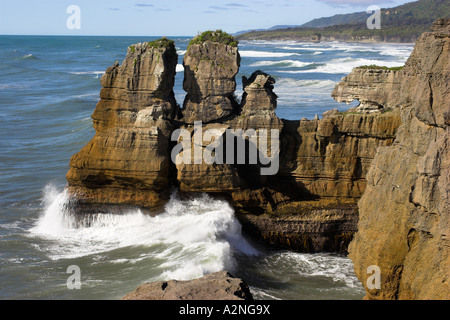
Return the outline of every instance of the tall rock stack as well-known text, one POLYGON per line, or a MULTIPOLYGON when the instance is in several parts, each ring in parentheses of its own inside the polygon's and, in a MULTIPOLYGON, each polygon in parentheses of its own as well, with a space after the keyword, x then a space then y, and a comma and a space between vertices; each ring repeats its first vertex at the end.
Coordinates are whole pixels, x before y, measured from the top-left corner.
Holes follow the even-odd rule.
POLYGON ((366 288, 367 298, 372 299, 450 299, 450 212, 449 208, 450 162, 450 56, 450 19, 443 19, 436 22, 433 26, 431 32, 425 33, 419 38, 411 55, 401 72, 401 87, 397 93, 401 109, 402 123, 398 130, 395 141, 391 146, 379 148, 367 177, 367 188, 359 203, 360 220, 357 233, 349 248, 350 256, 354 263, 355 273, 366 288), (374 287, 372 272, 368 272, 368 268, 373 265, 378 266, 381 274, 380 288, 374 287))
POLYGON ((173 91, 174 79, 176 73, 177 55, 173 42, 163 38, 154 42, 131 45, 121 66, 117 63, 107 69, 101 80, 102 88, 100 95, 101 98, 92 116, 96 133, 92 140, 78 153, 72 157, 68 174, 69 192, 82 201, 88 203, 116 203, 145 206, 156 206, 161 204, 169 187, 170 156, 169 143, 173 126, 171 121, 175 116, 177 109, 173 91))
MULTIPOLYGON (((247 150, 237 150, 233 161, 227 163, 226 154, 227 144, 233 143, 238 144, 238 140, 242 140, 240 136, 227 136, 226 130, 243 130, 252 129, 258 132, 262 129, 268 131, 267 139, 269 143, 268 148, 270 149, 271 129, 281 130, 283 122, 275 115, 276 101, 276 96, 273 92, 274 79, 268 75, 259 71, 254 73, 249 79, 244 78, 244 94, 241 106, 234 100, 235 76, 239 69, 239 55, 233 46, 220 43, 220 39, 213 39, 195 45, 196 38, 190 46, 185 60, 185 67, 192 65, 192 61, 203 63, 203 67, 197 68, 197 73, 193 75, 188 67, 185 73, 185 86, 196 78, 206 97, 200 105, 191 104, 192 91, 188 90, 183 111, 185 123, 180 128, 190 131, 193 138, 190 150, 200 149, 200 154, 204 153, 205 149, 215 139, 222 147, 223 152, 222 163, 218 162, 211 164, 203 162, 195 164, 194 153, 191 154, 191 163, 180 163, 176 165, 177 171, 177 179, 181 190, 189 192, 208 192, 236 194, 250 188, 263 188, 259 163, 250 163, 248 158, 242 163, 237 162, 237 152, 243 153, 247 150), (203 137, 208 130, 214 130, 219 133, 214 139, 206 137, 200 143, 195 137, 203 137), (221 105, 217 106, 211 103, 212 99, 226 101, 228 106, 234 106, 230 109, 221 105), (201 128, 191 125, 189 121, 202 121, 201 128), (209 62, 212 57, 217 60, 214 68, 211 63, 204 64, 204 60, 209 62), (219 63, 231 58, 231 67, 219 63), (197 56, 200 52, 205 56, 197 56), (209 72, 199 72, 205 69, 209 72), (222 89, 227 88, 228 92, 222 89)), ((249 143, 250 137, 245 137, 244 145, 249 143)))
POLYGON ((242 108, 239 120, 239 126, 243 128, 282 129, 283 123, 277 116, 275 112, 277 105, 277 96, 273 91, 275 82, 274 78, 267 74, 261 71, 255 71, 249 78, 243 77, 243 86, 244 92, 242 98, 242 108))
POLYGON ((183 122, 188 123, 199 121, 206 123, 219 120, 236 112, 238 106, 233 94, 236 88, 235 76, 238 72, 240 64, 240 56, 238 52, 237 44, 232 37, 225 38, 221 32, 206 32, 193 39, 190 44, 184 57, 184 77, 183 88, 187 93, 183 107, 183 122))

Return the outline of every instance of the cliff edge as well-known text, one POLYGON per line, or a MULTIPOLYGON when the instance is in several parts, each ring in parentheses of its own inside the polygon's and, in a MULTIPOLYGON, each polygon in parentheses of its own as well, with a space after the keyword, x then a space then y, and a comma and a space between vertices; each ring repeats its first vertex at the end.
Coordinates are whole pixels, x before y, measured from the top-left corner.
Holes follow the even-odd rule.
POLYGON ((410 57, 401 71, 397 71, 399 80, 391 87, 392 91, 372 99, 386 99, 392 106, 399 105, 402 125, 398 128, 394 144, 379 148, 372 162, 371 167, 366 177, 367 183, 366 190, 358 203, 359 213, 358 231, 349 247, 349 256, 354 263, 355 272, 365 287, 368 299, 449 299, 450 260, 449 256, 450 240, 449 181, 450 173, 449 140, 450 108, 449 86, 450 82, 450 23, 448 19, 436 21, 430 32, 424 33, 418 40, 410 57), (367 270, 373 265, 378 266, 381 273, 381 288, 373 288, 369 277, 373 274, 367 270))

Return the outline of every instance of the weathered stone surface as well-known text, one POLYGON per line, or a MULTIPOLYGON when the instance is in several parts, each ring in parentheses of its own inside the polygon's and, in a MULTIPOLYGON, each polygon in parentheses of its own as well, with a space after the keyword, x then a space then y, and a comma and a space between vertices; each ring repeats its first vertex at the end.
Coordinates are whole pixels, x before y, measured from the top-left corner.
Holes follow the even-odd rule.
POLYGON ((397 132, 395 141, 391 146, 379 148, 367 176, 367 189, 358 204, 360 215, 357 233, 349 248, 350 257, 353 261, 356 274, 366 288, 368 299, 449 299, 450 257, 449 259, 450 237, 449 185, 450 167, 448 114, 450 107, 449 85, 450 81, 449 55, 450 51, 450 20, 438 21, 429 33, 423 34, 417 42, 413 52, 402 71, 401 96, 402 108, 401 112, 402 123, 397 132), (381 289, 368 289, 366 280, 371 274, 366 272, 370 265, 377 265, 381 272, 381 289))
POLYGON ((266 213, 259 215, 248 213, 244 214, 240 213, 238 217, 246 233, 251 235, 256 239, 260 239, 267 244, 272 245, 277 248, 286 248, 302 252, 316 252, 331 251, 346 254, 348 245, 357 229, 358 217, 356 202, 349 200, 340 202, 334 201, 321 201, 295 201, 279 206, 270 213, 266 213))
POLYGON ((175 280, 147 283, 140 286, 134 291, 128 294, 121 299, 126 300, 254 300, 248 287, 243 280, 234 277, 229 273, 224 271, 209 274, 201 278, 188 281, 177 281, 175 280))
POLYGON ((268 150, 271 146, 271 129, 281 130, 283 123, 275 114, 276 102, 276 96, 273 92, 273 78, 266 74, 256 71, 249 79, 245 79, 245 91, 241 111, 239 109, 227 119, 223 119, 220 123, 203 124, 201 128, 190 125, 182 125, 180 128, 191 132, 191 163, 180 163, 176 165, 177 171, 177 179, 179 183, 180 190, 188 192, 203 192, 230 193, 256 186, 260 189, 264 184, 261 174, 261 164, 250 164, 248 158, 241 164, 237 159, 238 153, 248 153, 249 144, 253 145, 260 150, 258 141, 247 136, 239 135, 239 129, 244 133, 248 130, 254 130, 260 138, 261 128, 267 131, 268 150), (222 156, 218 157, 213 164, 208 163, 203 159, 200 164, 195 162, 195 151, 204 156, 205 150, 213 141, 217 141, 218 145, 222 147, 222 156), (246 150, 236 149, 234 157, 231 157, 231 161, 227 161, 226 154, 227 144, 235 144, 239 149, 237 139, 245 145, 246 150), (209 131, 214 130, 218 133, 209 138, 205 135, 209 131), (228 137, 225 130, 234 130, 235 134, 231 133, 228 137))
POLYGON ((358 107, 350 109, 349 111, 357 112, 376 111, 383 108, 396 108, 399 104, 399 96, 402 70, 395 70, 372 68, 354 68, 350 74, 343 78, 343 81, 337 84, 332 93, 332 97, 339 102, 349 103, 357 99, 361 103, 358 107))
POLYGON ((173 44, 164 40, 157 42, 132 45, 128 49, 127 55, 120 67, 117 62, 111 67, 107 69, 101 80, 103 87, 100 94, 101 98, 92 116, 96 133, 92 140, 78 153, 72 157, 67 177, 70 193, 75 194, 80 201, 92 203, 115 203, 147 206, 147 207, 160 205, 167 196, 170 179, 170 156, 169 141, 173 125, 171 121, 175 116, 177 109, 173 91, 177 55, 173 44))
POLYGON ((183 121, 187 123, 192 123, 195 121, 201 121, 206 123, 223 118, 235 112, 237 107, 237 103, 234 98, 234 92, 236 88, 235 76, 238 72, 240 64, 240 56, 238 52, 238 48, 223 43, 207 41, 201 44, 191 44, 184 56, 183 64, 184 68, 184 76, 183 87, 187 94, 183 106, 183 121))

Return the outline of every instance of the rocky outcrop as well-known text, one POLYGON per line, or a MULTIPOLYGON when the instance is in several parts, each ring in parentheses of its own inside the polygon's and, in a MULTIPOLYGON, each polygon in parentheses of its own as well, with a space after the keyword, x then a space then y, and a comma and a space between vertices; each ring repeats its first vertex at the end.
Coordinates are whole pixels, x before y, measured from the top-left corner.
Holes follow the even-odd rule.
MULTIPOLYGON (((183 86, 187 93, 183 109, 178 111, 172 90, 177 59, 173 43, 165 39, 154 42, 130 46, 122 66, 117 63, 108 69, 102 79, 101 99, 92 116, 97 134, 80 152, 72 157, 67 177, 69 190, 85 208, 98 204, 130 205, 153 209, 165 202, 172 187, 176 187, 183 192, 207 192, 224 196, 232 202, 246 231, 257 235, 269 242, 303 251, 345 251, 358 220, 355 204, 364 191, 366 184, 365 176, 377 149, 392 144, 400 119, 399 110, 384 106, 385 101, 380 99, 378 112, 329 112, 321 119, 291 121, 279 119, 276 114, 277 97, 274 91, 275 80, 269 75, 257 70, 249 77, 243 77, 244 94, 239 105, 234 96, 235 80, 240 60, 236 42, 217 31, 196 37, 190 44, 184 59, 185 75, 183 86), (309 213, 293 218, 305 202, 309 201, 309 213)), ((351 90, 344 86, 339 94, 349 96, 351 90)), ((362 99, 372 88, 367 86, 366 93, 359 91, 357 98, 362 99)), ((380 85, 390 83, 389 77, 380 77, 380 85)))
POLYGON ((126 300, 253 300, 252 294, 244 281, 238 278, 234 278, 231 274, 224 271, 209 274, 201 278, 188 281, 178 281, 174 280, 146 283, 140 286, 134 291, 128 294, 121 299, 126 300))
POLYGON ((363 193, 366 186, 365 176, 378 147, 392 145, 400 119, 398 109, 387 112, 372 114, 354 113, 338 114, 319 120, 283 121, 283 127, 280 138, 280 168, 277 174, 266 179, 265 184, 259 181, 257 187, 234 191, 231 196, 235 206, 242 213, 238 216, 245 230, 271 244, 304 252, 334 251, 345 253, 353 234, 357 231, 358 215, 356 203, 363 193))
POLYGON ((360 103, 359 106, 350 110, 356 112, 377 111, 382 108, 394 108, 398 107, 398 102, 401 79, 401 69, 394 68, 394 69, 370 67, 361 67, 356 68, 339 83, 332 92, 332 96, 336 101, 341 102, 349 103, 357 99, 360 103))
POLYGON ((152 207, 160 205, 167 198, 170 185, 170 169, 171 165, 169 143, 177 108, 173 90, 174 79, 176 72, 177 54, 173 43, 165 38, 155 42, 132 45, 128 49, 127 55, 121 66, 116 62, 101 78, 102 89, 100 93, 100 99, 92 116, 96 133, 92 140, 78 153, 71 158, 69 171, 67 177, 70 193, 76 194, 78 201, 94 204, 115 203, 152 207))
POLYGON ((245 229, 246 233, 251 235, 255 239, 260 239, 267 245, 277 248, 284 248, 302 252, 321 252, 328 251, 346 254, 348 245, 357 229, 358 217, 357 207, 355 202, 350 200, 344 201, 293 201, 280 206, 272 213, 257 214, 247 213, 239 215, 240 221, 245 229))
POLYGON ((350 256, 354 263, 355 273, 366 288, 367 298, 372 299, 450 299, 449 279, 450 275, 450 260, 449 256, 450 240, 449 182, 450 172, 449 136, 450 112, 450 67, 449 63, 450 43, 450 20, 438 20, 430 32, 424 34, 419 38, 411 55, 400 74, 401 80, 400 86, 395 93, 401 112, 402 123, 397 132, 396 138, 392 146, 379 148, 367 176, 367 188, 358 204, 360 217, 357 233, 349 248, 350 256), (379 266, 381 274, 381 288, 368 288, 367 281, 369 276, 368 267, 373 265, 379 266))
POLYGON ((223 118, 220 122, 194 125, 182 124, 179 129, 187 131, 192 138, 189 145, 191 153, 187 161, 181 161, 176 164, 177 172, 177 180, 181 191, 190 192, 201 192, 224 193, 230 194, 254 187, 260 188, 265 184, 261 175, 261 164, 258 160, 261 155, 260 141, 262 133, 267 132, 268 149, 271 150, 271 129, 281 130, 283 123, 275 114, 276 102, 276 95, 272 92, 274 79, 258 70, 247 80, 243 100, 242 108, 236 112, 231 117, 223 118), (216 140, 213 163, 206 161, 204 152, 216 140), (248 153, 250 148, 254 148, 258 157, 254 164, 248 157, 238 158, 243 154, 248 153), (195 158, 196 152, 204 158, 197 162, 195 158), (256 132, 246 132, 250 129, 256 132))
POLYGON ((236 112, 238 105, 234 97, 234 92, 236 88, 235 76, 238 72, 240 64, 240 57, 237 46, 233 46, 226 43, 207 41, 199 44, 190 44, 184 57, 183 64, 185 70, 184 75, 183 88, 187 93, 183 107, 183 122, 192 123, 195 121, 201 121, 207 123, 224 118, 236 112))

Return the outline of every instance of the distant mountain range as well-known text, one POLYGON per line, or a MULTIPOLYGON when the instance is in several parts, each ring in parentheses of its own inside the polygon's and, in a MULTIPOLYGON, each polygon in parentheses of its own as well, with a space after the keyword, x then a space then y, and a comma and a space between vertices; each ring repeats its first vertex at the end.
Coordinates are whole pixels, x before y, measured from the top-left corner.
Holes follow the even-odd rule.
POLYGON ((263 29, 242 31, 235 34, 239 39, 288 39, 310 41, 336 40, 353 41, 380 41, 403 42, 414 42, 421 33, 428 30, 434 20, 441 18, 450 18, 450 0, 419 0, 391 8, 385 8, 381 9, 381 29, 368 29, 366 24, 367 18, 372 15, 364 11, 346 14, 340 14, 329 17, 314 19, 302 25, 297 26, 283 25, 275 26, 269 29, 263 29))

